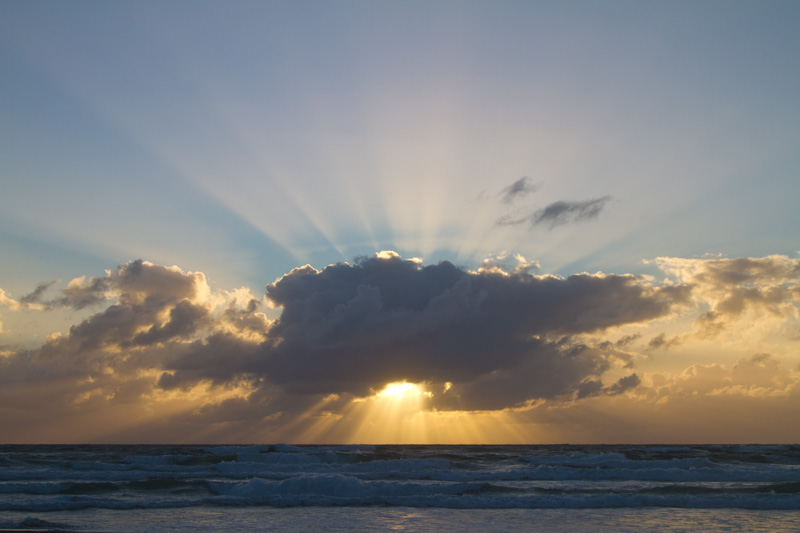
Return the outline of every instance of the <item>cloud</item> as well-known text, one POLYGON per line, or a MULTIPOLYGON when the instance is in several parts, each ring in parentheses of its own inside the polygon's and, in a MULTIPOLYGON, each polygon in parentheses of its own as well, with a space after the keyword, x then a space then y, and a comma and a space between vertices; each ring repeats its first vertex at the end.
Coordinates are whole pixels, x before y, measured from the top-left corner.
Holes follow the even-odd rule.
MULTIPOLYGON (((637 375, 639 383, 620 394, 587 395, 573 402, 539 402, 531 408, 517 411, 515 421, 519 424, 529 424, 532 432, 549 437, 549 442, 599 442, 687 443, 693 442, 742 443, 796 443, 800 435, 800 429, 794 422, 800 415, 800 374, 772 355, 759 353, 738 359, 732 364, 695 364, 678 373, 656 372, 637 375)), ((601 387, 589 383, 589 392, 601 387)))
POLYGON ((319 394, 342 393, 362 394, 385 383, 404 379, 415 382, 453 383, 453 395, 460 393, 464 404, 475 408, 504 407, 530 399, 571 393, 589 376, 597 377, 609 366, 601 351, 572 342, 569 337, 664 316, 689 296, 685 287, 654 288, 633 276, 579 274, 568 278, 533 275, 525 272, 467 271, 446 262, 426 266, 396 257, 363 259, 353 264, 340 263, 318 271, 308 266, 296 269, 267 287, 268 297, 283 310, 281 316, 269 333, 261 373, 269 380, 293 390, 319 394), (499 405, 500 391, 506 399, 499 405))
POLYGON ((621 394, 640 385, 641 380, 637 374, 633 373, 620 379, 611 386, 604 386, 601 380, 588 380, 583 382, 578 388, 576 397, 579 399, 603 395, 609 395, 611 396, 621 394))
POLYGON ((503 216, 495 223, 499 226, 510 226, 528 224, 532 227, 543 225, 551 230, 558 226, 596 218, 612 198, 611 196, 605 196, 593 199, 577 202, 558 201, 550 204, 545 207, 525 216, 516 218, 510 215, 503 216))
POLYGON ((655 287, 632 275, 579 274, 568 278, 530 275, 526 262, 517 258, 521 266, 507 273, 497 267, 472 272, 445 262, 429 266, 386 252, 351 263, 336 264, 319 271, 307 266, 293 270, 266 288, 270 301, 281 309, 281 317, 272 324, 259 312, 256 299, 229 298, 226 305, 215 304, 203 275, 138 261, 122 265, 100 280, 73 282, 71 295, 81 306, 87 294, 115 294, 115 303, 74 326, 64 336, 53 336, 39 349, 22 352, 7 361, 6 380, 44 379, 112 374, 120 377, 152 372, 161 388, 188 390, 204 382, 220 386, 248 381, 293 395, 367 395, 389 382, 403 380, 454 385, 448 396, 436 399, 438 408, 499 409, 534 399, 575 394, 587 379, 599 380, 611 364, 604 350, 580 343, 574 336, 664 316, 689 296, 685 286, 655 287))
POLYGON ((87 282, 85 277, 79 277, 70 281, 66 289, 61 290, 62 296, 51 302, 55 305, 77 309, 82 309, 105 301, 112 296, 111 291, 113 283, 109 277, 93 277, 87 282))
MULTIPOLYGON (((743 319, 747 319, 749 328, 771 321, 782 325, 789 318, 797 319, 800 315, 797 308, 800 303, 800 260, 781 255, 773 255, 760 258, 745 258, 691 259, 660 257, 653 261, 659 268, 681 284, 693 286, 696 299, 710 306, 710 310, 702 314, 695 322, 695 336, 703 338, 715 338, 743 319)), ((736 333, 741 335, 741 329, 736 333)))
POLYGON ((479 273, 493 273, 504 274, 508 272, 512 272, 516 274, 525 273, 531 273, 540 269, 540 264, 536 261, 529 261, 519 253, 511 254, 507 252, 503 252, 487 258, 483 260, 478 270, 479 273), (515 264, 512 269, 508 262, 513 260, 515 264))
POLYGON ((42 299, 45 292, 51 287, 59 281, 55 281, 47 282, 38 284, 36 288, 30 293, 23 296, 18 300, 15 300, 6 294, 6 292, 0 287, 0 304, 13 311, 21 309, 30 310, 43 310, 49 307, 46 303, 42 304, 42 299))
POLYGON ((757 353, 747 357, 739 358, 731 368, 718 364, 694 364, 678 375, 654 374, 648 378, 648 385, 641 391, 644 395, 657 396, 662 403, 680 398, 686 399, 700 395, 739 397, 765 397, 787 395, 793 391, 800 392, 800 374, 791 370, 770 354, 766 353, 757 353))
MULTIPOLYGON (((51 335, 39 349, 24 351, 7 360, 6 376, 0 376, 0 380, 45 378, 84 375, 105 371, 115 372, 126 366, 130 366, 142 357, 141 348, 191 339, 194 334, 207 334, 206 327, 211 307, 207 300, 209 289, 202 273, 186 273, 175 267, 166 267, 139 260, 118 267, 99 280, 94 278, 87 283, 73 281, 68 287, 62 300, 71 301, 80 309, 88 301, 99 301, 99 294, 114 294, 115 303, 70 328, 66 335, 51 335)), ((42 290, 36 289, 36 297, 28 298, 28 303, 41 301, 42 290)))
POLYGON ((102 277, 92 277, 87 281, 84 276, 71 280, 65 288, 60 290, 60 296, 49 299, 45 298, 45 292, 58 283, 58 280, 39 284, 32 292, 20 298, 19 303, 9 300, 9 307, 44 310, 56 307, 66 307, 78 310, 116 298, 123 304, 142 303, 147 299, 152 306, 157 298, 161 303, 184 298, 196 299, 206 297, 210 290, 202 273, 184 274, 177 266, 169 267, 157 265, 141 260, 136 260, 109 271, 102 277))
POLYGON ((661 349, 665 349, 681 344, 682 339, 678 337, 668 338, 666 337, 666 333, 662 333, 650 339, 648 343, 648 349, 653 350, 661 349))
POLYGON ((502 202, 507 203, 511 203, 516 199, 527 195, 537 191, 540 187, 540 185, 536 184, 528 177, 521 177, 510 185, 501 190, 500 194, 502 202))
POLYGON ((39 284, 34 290, 34 291, 20 298, 20 304, 26 307, 32 307, 42 303, 41 301, 45 291, 58 282, 57 279, 53 281, 39 284))
MULTIPOLYGON (((732 330, 725 320, 737 320, 773 306, 772 321, 791 323, 797 272, 793 260, 779 256, 744 261, 660 259, 671 278, 661 283, 627 274, 577 274, 566 278, 532 273, 530 261, 503 253, 473 271, 446 262, 430 265, 387 251, 368 257, 318 270, 308 265, 294 269, 266 287, 266 296, 281 316, 270 321, 263 312, 264 299, 253 297, 247 289, 212 291, 203 274, 139 261, 124 264, 97 278, 73 280, 56 298, 77 309, 105 302, 104 307, 60 334, 53 334, 37 349, 4 351, 0 356, 0 405, 17 405, 31 417, 0 408, 0 424, 21 423, 35 432, 32 419, 51 424, 77 416, 96 417, 113 426, 121 413, 152 413, 150 435, 159 435, 169 420, 182 421, 169 431, 192 427, 195 435, 224 438, 233 423, 246 441, 248 421, 285 435, 299 435, 295 420, 311 420, 322 413, 345 417, 354 400, 368 397, 390 382, 407 380, 434 392, 423 404, 430 413, 524 411, 536 406, 591 405, 614 398, 653 407, 699 394, 735 397, 775 397, 796 386, 797 376, 781 379, 785 367, 766 354, 741 359, 730 370, 718 365, 696 365, 679 377, 632 370, 636 362, 647 357, 651 369, 657 355, 647 350, 666 346, 673 340, 657 333, 661 320, 700 317, 713 310, 724 331, 732 330), (771 295, 778 287, 783 298, 750 297, 728 304, 742 287, 771 295)), ((685 352, 694 346, 673 321, 670 330, 685 352)), ((14 300, 2 293, 4 306, 13 307, 14 300)), ((42 289, 34 301, 47 302, 42 289)))
POLYGON ((13 299, 9 296, 7 294, 1 287, 0 290, 0 304, 8 308, 8 309, 15 310, 19 308, 19 302, 13 299))

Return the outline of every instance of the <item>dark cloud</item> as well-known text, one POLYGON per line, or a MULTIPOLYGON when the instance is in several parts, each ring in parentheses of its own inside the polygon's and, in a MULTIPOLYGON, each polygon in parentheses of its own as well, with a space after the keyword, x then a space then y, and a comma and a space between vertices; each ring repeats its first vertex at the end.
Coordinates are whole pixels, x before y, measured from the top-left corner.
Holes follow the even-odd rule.
POLYGON ((606 388, 604 392, 608 395, 617 395, 629 390, 637 387, 641 384, 641 380, 637 374, 633 373, 620 379, 612 385, 606 388))
MULTIPOLYGON (((348 417, 363 398, 393 381, 419 383, 434 394, 423 405, 440 410, 484 411, 524 406, 514 413, 547 411, 541 405, 560 406, 612 400, 638 387, 636 398, 668 393, 677 397, 689 390, 757 393, 796 387, 778 361, 763 353, 740 361, 730 372, 713 365, 695 365, 683 378, 619 373, 643 356, 634 349, 656 349, 731 326, 731 319, 774 320, 782 327, 794 319, 800 294, 799 261, 780 256, 743 260, 660 260, 660 266, 676 278, 660 284, 631 275, 580 274, 565 278, 531 273, 532 263, 504 253, 472 271, 445 262, 426 266, 388 251, 374 256, 317 270, 309 266, 295 269, 266 287, 269 300, 280 309, 280 318, 271 322, 261 310, 263 303, 246 290, 211 292, 203 275, 141 261, 126 263, 98 278, 73 280, 61 293, 62 305, 77 309, 107 300, 106 306, 60 335, 53 334, 37 349, 2 348, 0 359, 0 404, 18 406, 0 413, 4 424, 35 430, 80 414, 87 427, 100 427, 124 413, 156 412, 162 402, 173 403, 173 415, 152 422, 138 435, 180 435, 185 431, 215 439, 247 439, 256 425, 267 433, 301 436, 317 416, 348 417), (618 327, 672 316, 695 304, 695 333, 674 336, 628 333, 618 327)), ((25 300, 30 309, 45 304, 50 284, 42 284, 25 300)), ((3 306, 13 309, 23 305, 1 293, 3 306)))
POLYGON ((599 198, 578 202, 557 201, 528 215, 516 218, 508 214, 497 221, 498 226, 510 226, 528 224, 532 227, 543 225, 550 229, 570 223, 596 218, 612 198, 610 195, 599 198))
POLYGON ((609 340, 598 343, 598 348, 607 350, 612 349, 623 348, 629 345, 640 338, 642 334, 636 333, 634 334, 626 335, 613 342, 609 340))
POLYGON ((208 381, 215 385, 220 385, 237 381, 258 381, 259 377, 252 372, 258 365, 254 362, 263 356, 257 344, 229 333, 215 332, 205 338, 186 344, 173 345, 169 353, 165 353, 159 362, 163 371, 157 384, 164 389, 188 388, 202 381, 208 381))
POLYGON ((81 309, 96 304, 107 301, 111 287, 110 279, 106 277, 94 277, 90 279, 88 284, 82 276, 71 281, 66 288, 59 291, 61 295, 57 297, 46 299, 45 294, 50 288, 57 284, 58 280, 39 284, 32 292, 20 298, 19 303, 25 309, 49 310, 58 307, 68 307, 76 309, 81 309))
POLYGON ((540 187, 540 185, 536 184, 528 177, 520 178, 510 185, 501 190, 500 194, 501 198, 504 203, 510 203, 516 199, 537 191, 540 187))
MULTIPOLYGON (((208 289, 204 276, 198 273, 185 273, 176 267, 165 267, 139 260, 118 267, 103 278, 94 278, 85 284, 81 278, 70 283, 63 299, 74 303, 79 308, 91 301, 99 301, 101 293, 112 292, 118 301, 102 311, 71 327, 68 334, 52 336, 39 349, 20 352, 14 358, 6 359, 6 379, 41 379, 92 374, 119 367, 120 361, 130 364, 141 359, 140 347, 186 340, 208 324, 208 309, 202 299, 208 289)), ((27 298, 29 303, 41 301, 41 295, 47 287, 43 284, 33 292, 39 296, 27 298)))
POLYGON ((112 281, 107 277, 93 277, 87 282, 82 278, 78 278, 70 282, 67 287, 61 291, 62 296, 54 300, 52 304, 59 306, 81 309, 107 301, 110 292, 112 288, 112 281))
POLYGON ((614 359, 626 368, 633 368, 636 359, 635 352, 628 351, 630 345, 640 338, 641 334, 637 333, 623 336, 615 341, 607 340, 597 342, 594 347, 604 353, 609 359, 614 359))
POLYGON ((114 289, 119 302, 92 316, 70 330, 69 339, 73 342, 79 342, 83 349, 141 346, 187 337, 198 329, 208 313, 208 309, 200 302, 194 302, 205 283, 204 277, 200 274, 185 274, 179 270, 135 260, 111 272, 104 283, 88 285, 103 285, 114 289))
POLYGON ((598 376, 609 366, 601 351, 562 340, 571 336, 650 319, 668 314, 674 304, 684 301, 689 291, 683 287, 653 288, 633 276, 595 275, 584 274, 563 278, 524 273, 469 272, 446 262, 422 267, 414 261, 405 261, 396 256, 364 259, 352 264, 335 264, 319 272, 310 267, 297 268, 267 288, 268 297, 284 311, 270 332, 257 373, 295 392, 363 394, 390 381, 453 383, 453 396, 460 393, 463 404, 474 408, 503 407, 531 399, 570 393, 589 376, 598 376))
POLYGON ((120 301, 125 304, 140 303, 162 305, 183 299, 191 299, 199 297, 202 291, 208 290, 204 275, 200 273, 185 273, 178 268, 155 265, 138 259, 109 273, 109 282, 119 293, 120 301))
POLYGON ((34 306, 39 304, 48 305, 43 303, 44 294, 47 290, 58 282, 58 280, 41 283, 30 293, 19 298, 19 303, 25 306, 34 306))
POLYGON ((634 334, 626 335, 614 342, 615 346, 619 348, 627 346, 637 340, 642 336, 639 332, 634 334))
POLYGON ((169 310, 169 320, 163 325, 157 323, 153 324, 147 329, 136 334, 130 342, 133 346, 144 346, 177 338, 186 338, 199 328, 208 314, 208 309, 203 306, 193 304, 187 300, 182 300, 169 310))
POLYGON ((524 404, 531 400, 571 395, 580 389, 582 380, 589 376, 602 384, 600 376, 610 367, 609 360, 595 349, 567 338, 554 341, 540 339, 517 349, 524 350, 516 364, 503 366, 482 374, 472 381, 454 383, 446 394, 434 398, 434 405, 440 409, 491 410, 524 404))
MULTIPOLYGON (((21 405, 34 416, 68 417, 77 413, 105 415, 153 408, 162 401, 195 402, 191 412, 181 411, 180 420, 153 424, 148 435, 183 427, 222 439, 232 423, 248 436, 248 419, 267 431, 301 431, 324 413, 347 417, 356 400, 379 390, 387 383, 404 380, 421 384, 434 395, 423 403, 438 410, 483 411, 522 406, 526 412, 538 405, 574 405, 614 398, 653 380, 630 371, 622 378, 607 376, 629 367, 642 356, 634 347, 665 348, 690 336, 626 334, 615 328, 671 316, 697 303, 696 330, 707 332, 743 315, 788 320, 797 315, 798 283, 797 261, 775 256, 756 260, 663 260, 662 267, 678 278, 659 285, 632 275, 579 274, 565 278, 531 273, 531 263, 504 253, 472 271, 445 262, 425 266, 389 251, 318 270, 308 266, 295 269, 265 288, 270 302, 281 310, 279 319, 270 322, 261 310, 263 302, 244 290, 211 293, 203 275, 141 261, 126 263, 98 278, 73 280, 61 294, 65 306, 80 308, 107 300, 107 306, 34 350, 5 349, 0 359, 0 397, 7 405, 21 405)), ((754 380, 768 388, 793 386, 777 378, 780 369, 768 355, 760 354, 738 363, 730 377, 715 377, 719 369, 696 366, 698 385, 720 379, 734 388, 754 380)), ((26 299, 28 306, 42 305, 50 284, 43 284, 26 299)), ((3 295, 6 308, 22 305, 3 295)), ((25 425, 27 418, 14 414, 12 418, 25 425)))
POLYGON ((112 298, 119 298, 121 303, 128 303, 143 298, 190 298, 194 296, 194 285, 198 277, 204 281, 202 274, 185 274, 175 267, 168 267, 157 265, 141 260, 136 260, 109 272, 104 277, 93 277, 86 281, 85 277, 76 278, 69 282, 66 288, 60 290, 60 296, 46 300, 45 292, 59 282, 57 280, 39 284, 32 292, 20 298, 19 303, 22 307, 32 309, 51 309, 55 307, 67 307, 79 310, 94 305, 105 302, 112 298))
MULTIPOLYGON (((243 381, 291 395, 339 395, 364 396, 390 382, 403 380, 440 386, 450 381, 451 390, 434 398, 434 406, 444 409, 500 409, 535 399, 582 393, 609 368, 615 351, 582 344, 575 336, 664 316, 690 295, 687 286, 654 287, 631 275, 578 274, 567 278, 533 275, 519 268, 507 273, 498 267, 471 272, 447 262, 426 266, 385 251, 376 257, 332 265, 320 271, 307 266, 293 270, 266 288, 269 299, 283 310, 273 325, 259 312, 255 299, 213 310, 203 295, 208 289, 203 275, 137 261, 119 267, 100 281, 75 283, 74 301, 87 301, 86 295, 113 292, 117 302, 72 327, 68 333, 14 359, 33 377, 97 374, 104 372, 133 375, 142 369, 159 372, 158 386, 165 389, 188 388, 205 381, 219 386, 243 381)), ((618 389, 603 386, 600 390, 609 395, 618 389)))
POLYGON ((666 349, 681 343, 681 339, 678 337, 667 338, 665 333, 662 333, 650 339, 648 343, 648 349, 652 350, 661 349, 666 349))
POLYGON ((638 387, 642 381, 637 374, 633 373, 620 379, 610 386, 604 386, 601 380, 587 380, 580 384, 575 397, 579 399, 603 395, 609 396, 613 396, 621 394, 628 390, 638 387))

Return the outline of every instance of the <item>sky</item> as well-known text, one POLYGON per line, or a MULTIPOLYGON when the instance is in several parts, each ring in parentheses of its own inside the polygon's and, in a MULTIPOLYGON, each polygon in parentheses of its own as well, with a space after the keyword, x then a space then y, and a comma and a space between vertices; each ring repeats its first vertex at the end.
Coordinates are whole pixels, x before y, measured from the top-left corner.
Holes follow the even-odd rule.
POLYGON ((688 2, 589 1, 289 2, 70 2, 5 0, 0 9, 0 441, 35 443, 224 443, 619 443, 800 442, 800 135, 800 4, 794 1, 688 2))

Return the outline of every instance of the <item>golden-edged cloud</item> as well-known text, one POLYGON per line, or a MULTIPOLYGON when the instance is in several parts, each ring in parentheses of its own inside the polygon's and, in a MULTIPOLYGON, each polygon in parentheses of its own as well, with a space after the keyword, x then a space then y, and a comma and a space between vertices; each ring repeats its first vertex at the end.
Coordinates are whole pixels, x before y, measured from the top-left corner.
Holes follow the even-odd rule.
MULTIPOLYGON (((678 283, 693 287, 694 300, 709 308, 695 320, 694 337, 715 338, 735 324, 748 329, 769 324, 781 327, 791 320, 796 320, 800 315, 797 308, 800 304, 800 260, 781 255, 773 255, 760 258, 718 258, 706 259, 658 258, 653 262, 678 283)), ((682 339, 666 339, 662 337, 653 340, 655 346, 678 342, 682 339)), ((735 335, 742 336, 740 328, 735 335)))
MULTIPOLYGON (((364 417, 402 415, 419 439, 434 438, 425 424, 445 420, 499 422, 495 416, 511 416, 525 427, 544 424, 554 429, 553 413, 583 417, 591 407, 613 403, 627 423, 645 418, 643 411, 672 416, 693 400, 713 411, 722 396, 748 406, 779 403, 797 395, 798 377, 789 360, 753 348, 759 338, 748 329, 735 365, 697 363, 682 373, 656 369, 675 349, 688 356, 709 337, 711 316, 718 332, 735 335, 729 324, 745 319, 771 323, 770 336, 781 335, 788 346, 798 323, 799 261, 782 256, 748 259, 694 259, 658 258, 657 263, 670 278, 662 282, 627 274, 578 274, 566 278, 534 274, 537 265, 521 257, 501 253, 475 272, 446 262, 430 265, 389 252, 381 253, 317 270, 307 265, 291 271, 266 287, 266 300, 281 313, 276 320, 267 319, 265 299, 253 297, 249 290, 213 291, 203 274, 134 260, 93 279, 78 278, 60 289, 44 283, 24 299, 29 311, 52 312, 59 308, 97 310, 62 334, 54 334, 35 349, 4 349, 0 364, 0 424, 39 439, 46 424, 62 427, 72 441, 84 434, 95 438, 151 440, 161 435, 224 440, 236 435, 244 440, 276 436, 323 440, 351 432, 383 439, 391 436, 366 423, 364 417), (657 331, 675 317, 689 320, 689 329, 667 337, 657 331), (92 418, 108 421, 108 431, 91 433, 92 418)), ((2 292, 0 302, 11 312, 23 312, 23 303, 2 292)))

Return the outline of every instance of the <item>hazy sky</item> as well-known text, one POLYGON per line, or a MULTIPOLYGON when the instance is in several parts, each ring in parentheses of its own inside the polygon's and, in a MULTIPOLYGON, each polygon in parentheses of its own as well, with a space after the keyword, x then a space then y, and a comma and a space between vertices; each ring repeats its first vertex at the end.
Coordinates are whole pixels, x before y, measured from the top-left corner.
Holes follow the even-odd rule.
POLYGON ((800 401, 800 4, 794 1, 602 2, 35 2, 6 0, 0 11, 0 442, 800 442, 800 401))

